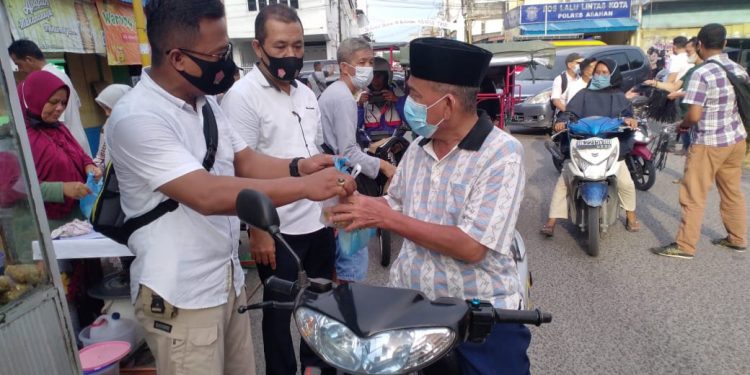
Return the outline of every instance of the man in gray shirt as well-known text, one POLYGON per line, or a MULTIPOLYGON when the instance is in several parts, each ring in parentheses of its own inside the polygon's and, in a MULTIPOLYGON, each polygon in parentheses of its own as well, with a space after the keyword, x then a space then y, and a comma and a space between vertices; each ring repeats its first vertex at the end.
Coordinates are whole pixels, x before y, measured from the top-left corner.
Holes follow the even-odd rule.
MULTIPOLYGON (((319 98, 319 104, 324 140, 325 144, 336 154, 348 158, 352 165, 359 164, 362 168, 362 174, 372 179, 377 178, 380 171, 390 180, 397 168, 388 162, 367 154, 357 142, 356 136, 358 120, 357 102, 355 97, 367 100, 366 90, 373 77, 373 66, 374 54, 368 42, 361 38, 351 38, 343 41, 340 46, 337 55, 341 73, 339 80, 328 87, 319 98)), ((349 256, 344 256, 337 249, 336 266, 337 277, 339 281, 362 281, 366 278, 368 255, 366 247, 349 256)))

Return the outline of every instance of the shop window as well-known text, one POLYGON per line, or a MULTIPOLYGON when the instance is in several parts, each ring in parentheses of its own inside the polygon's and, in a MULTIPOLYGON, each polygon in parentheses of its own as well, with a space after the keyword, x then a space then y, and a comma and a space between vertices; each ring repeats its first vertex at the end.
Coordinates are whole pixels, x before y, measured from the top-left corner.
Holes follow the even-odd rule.
POLYGON ((269 5, 276 4, 281 4, 286 5, 294 9, 299 9, 299 0, 248 0, 248 11, 257 11, 269 5))
POLYGON ((631 69, 637 69, 643 66, 645 62, 645 56, 638 50, 627 50, 626 52, 629 60, 631 69))

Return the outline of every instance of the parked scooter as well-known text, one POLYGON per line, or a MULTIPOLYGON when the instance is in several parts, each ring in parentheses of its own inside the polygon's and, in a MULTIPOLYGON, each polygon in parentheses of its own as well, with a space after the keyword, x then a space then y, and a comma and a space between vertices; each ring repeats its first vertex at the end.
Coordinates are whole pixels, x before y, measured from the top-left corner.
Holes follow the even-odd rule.
MULTIPOLYGON (((566 129, 553 135, 553 139, 567 133, 570 138, 570 161, 565 163, 562 171, 567 190, 569 217, 583 233, 587 233, 588 241, 586 251, 591 256, 597 256, 600 250, 601 234, 606 232, 618 220, 620 207, 617 191, 617 182, 618 160, 620 152, 620 142, 617 136, 630 129, 624 126, 621 118, 589 117, 570 123, 566 129)), ((552 147, 547 147, 552 151, 552 147)))
MULTIPOLYGON (((268 301, 238 308, 239 314, 251 309, 270 308, 291 309, 301 336, 314 352, 328 364, 343 372, 357 374, 403 374, 423 371, 440 360, 450 356, 456 346, 465 342, 483 343, 495 324, 540 324, 552 322, 552 315, 536 310, 506 310, 493 308, 490 303, 475 299, 467 301, 455 298, 441 298, 431 301, 423 293, 414 290, 371 286, 358 283, 335 286, 330 280, 308 278, 298 258, 280 234, 278 214, 267 196, 252 190, 243 190, 237 197, 237 215, 247 223, 270 233, 297 262, 299 272, 295 283, 271 276, 266 282, 266 288, 294 297, 294 302, 268 301)), ((448 375, 456 373, 442 363, 438 373, 448 375)))
POLYGON ((656 177, 656 167, 654 161, 654 155, 650 150, 649 145, 652 140, 648 126, 646 113, 649 99, 643 96, 637 96, 631 100, 634 109, 635 117, 638 122, 638 127, 634 132, 634 144, 631 152, 626 156, 625 161, 637 190, 648 191, 655 183, 656 177))

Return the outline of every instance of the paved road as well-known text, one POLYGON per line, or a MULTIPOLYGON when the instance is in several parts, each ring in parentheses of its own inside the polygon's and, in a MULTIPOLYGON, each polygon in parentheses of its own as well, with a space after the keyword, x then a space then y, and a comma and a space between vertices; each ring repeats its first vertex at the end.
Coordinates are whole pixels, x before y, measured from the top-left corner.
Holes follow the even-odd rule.
MULTIPOLYGON (((636 234, 628 233, 622 225, 616 227, 604 240, 601 255, 594 259, 585 254, 570 224, 559 225, 554 240, 542 239, 537 232, 546 217, 549 200, 557 175, 543 146, 544 136, 531 134, 516 134, 526 147, 527 189, 518 226, 529 252, 534 284, 532 299, 535 305, 554 314, 554 323, 540 328, 533 328, 533 341, 529 352, 532 362, 532 372, 538 374, 750 374, 750 266, 745 254, 737 254, 712 246, 708 240, 724 235, 718 210, 718 199, 715 190, 710 194, 698 254, 692 261, 658 257, 649 253, 647 248, 671 241, 679 223, 678 186, 671 181, 680 177, 684 159, 670 155, 667 168, 659 173, 656 184, 649 192, 638 192, 638 210, 643 230, 636 234)), ((377 263, 377 254, 371 254, 369 282, 383 285, 388 273, 377 263)), ((260 338, 260 312, 253 315, 257 360, 262 364, 262 344, 260 338)), ((750 173, 746 172, 742 182, 746 197, 750 197, 750 173)), ((257 279, 250 277, 249 286, 257 285, 257 279)))

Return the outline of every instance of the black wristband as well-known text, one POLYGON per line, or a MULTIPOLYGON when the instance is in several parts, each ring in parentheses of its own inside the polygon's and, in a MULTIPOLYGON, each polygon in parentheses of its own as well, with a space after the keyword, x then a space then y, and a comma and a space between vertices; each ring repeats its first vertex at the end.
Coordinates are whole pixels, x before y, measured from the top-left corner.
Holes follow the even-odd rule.
POLYGON ((295 177, 301 177, 301 176, 298 165, 299 161, 303 159, 302 157, 293 158, 289 165, 289 170, 290 176, 295 177))

